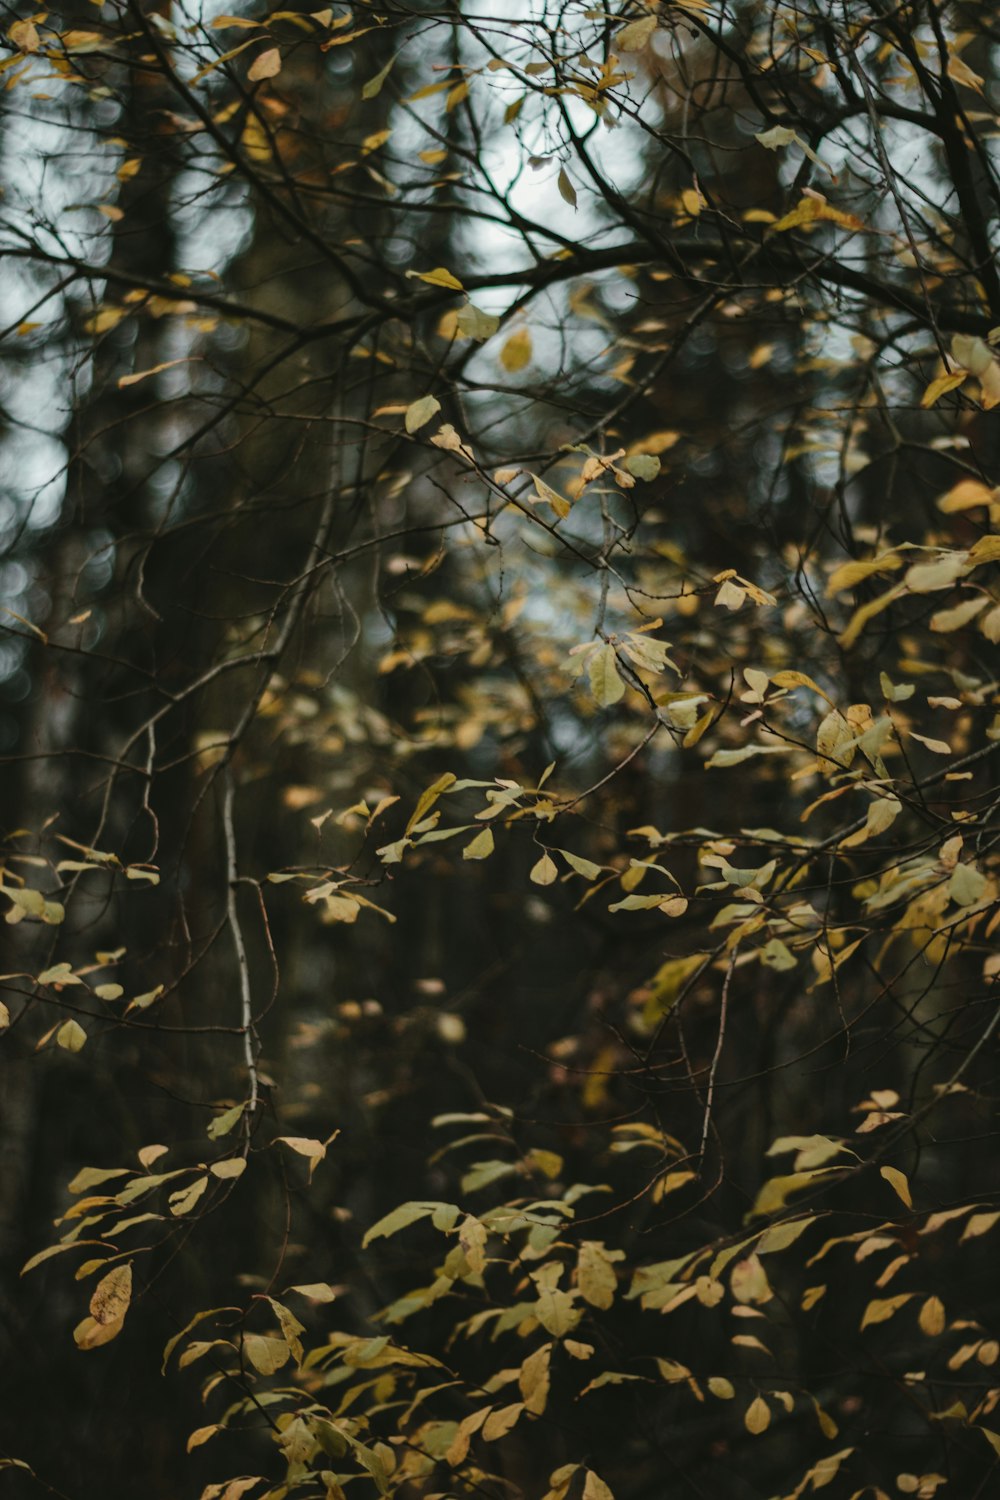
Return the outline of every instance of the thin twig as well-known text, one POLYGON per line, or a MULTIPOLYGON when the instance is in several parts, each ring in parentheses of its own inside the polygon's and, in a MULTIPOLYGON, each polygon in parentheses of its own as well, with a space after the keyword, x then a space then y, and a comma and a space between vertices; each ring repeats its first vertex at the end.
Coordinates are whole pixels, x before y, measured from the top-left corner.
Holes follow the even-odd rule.
POLYGON ((239 977, 241 1005, 241 1030, 249 1091, 243 1122, 245 1135, 248 1141, 259 1096, 259 1083, 255 1052, 256 1034, 254 1026, 248 958, 237 908, 237 896, 239 877, 233 810, 235 787, 231 765, 227 764, 224 773, 224 792, 222 816, 226 849, 227 877, 227 919, 233 942, 239 977))
POLYGON ((727 1019, 730 982, 735 966, 739 947, 737 943, 732 949, 722 988, 718 1037, 709 1072, 705 1103, 705 1107, 701 1140, 699 1150, 699 1158, 703 1160, 711 1124, 711 1114, 714 1096, 716 1075, 724 1043, 727 1019))

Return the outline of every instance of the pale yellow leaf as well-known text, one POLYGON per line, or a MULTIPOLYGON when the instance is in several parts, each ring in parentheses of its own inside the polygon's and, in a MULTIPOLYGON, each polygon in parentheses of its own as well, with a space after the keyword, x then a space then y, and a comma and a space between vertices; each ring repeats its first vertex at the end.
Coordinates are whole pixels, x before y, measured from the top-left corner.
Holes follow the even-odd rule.
POLYGON ((610 707, 619 701, 625 693, 625 685, 619 673, 615 648, 608 642, 593 652, 588 663, 588 675, 592 694, 599 707, 610 707))
POLYGON ((428 422, 441 408, 441 404, 435 396, 428 394, 414 402, 406 408, 404 419, 404 426, 407 434, 414 434, 428 422))
POLYGON ((115 1267, 104 1276, 96 1287, 90 1299, 89 1312, 98 1324, 121 1323, 130 1305, 133 1280, 132 1267, 130 1262, 115 1267))

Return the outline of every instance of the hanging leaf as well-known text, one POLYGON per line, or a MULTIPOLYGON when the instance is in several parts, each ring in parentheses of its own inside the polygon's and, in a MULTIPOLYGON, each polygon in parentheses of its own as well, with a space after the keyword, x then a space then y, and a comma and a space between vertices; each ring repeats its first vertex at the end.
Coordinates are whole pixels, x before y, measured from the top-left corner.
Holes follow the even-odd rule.
POLYGON ((451 271, 443 267, 439 267, 427 272, 419 272, 410 270, 406 273, 409 277, 421 280, 430 285, 461 292, 464 287, 451 271))
POLYGON ((572 182, 564 169, 560 168, 557 181, 558 189, 561 197, 573 208, 577 208, 577 194, 572 182))
POLYGON ((533 883, 544 886, 554 883, 558 877, 558 868, 554 861, 548 853, 544 853, 531 870, 529 877, 533 883))
POLYGON ((115 1267, 102 1278, 91 1297, 88 1311, 98 1324, 118 1323, 120 1327, 128 1310, 132 1295, 133 1276, 131 1261, 115 1267))
POLYGON ((614 646, 609 643, 601 646, 592 654, 588 663, 588 675, 592 694, 599 707, 611 707, 624 696, 625 686, 619 673, 616 654, 614 646))
POLYGON ((744 1414, 744 1424, 748 1432, 754 1435, 759 1435, 767 1429, 771 1421, 771 1413, 768 1403, 762 1396, 758 1395, 751 1403, 744 1414))
POLYGON ((56 1042, 59 1047, 71 1053, 80 1053, 87 1041, 87 1034, 77 1021, 71 1019, 61 1024, 56 1033, 56 1042))
POLYGON ((496 333, 500 325, 500 318, 485 312, 469 302, 457 314, 457 327, 461 334, 478 341, 485 341, 496 333))
POLYGON ((531 334, 525 327, 515 331, 505 342, 500 353, 501 364, 509 373, 516 373, 525 368, 531 361, 533 350, 531 334))
MULTIPOLYGON (((657 28, 657 19, 654 14, 629 23, 616 33, 614 39, 615 48, 618 52, 631 53, 642 51, 648 46, 657 28)), ((593 1500, 589 1495, 586 1500, 593 1500)))
POLYGON ((246 1108, 245 1103, 242 1102, 224 1111, 213 1119, 207 1128, 207 1134, 212 1140, 219 1139, 229 1133, 241 1119, 246 1108))
POLYGON ((207 1189, 208 1183, 208 1176, 201 1176, 188 1186, 169 1195, 168 1204, 171 1215, 178 1217, 183 1216, 194 1208, 207 1189))
POLYGON ((395 64, 396 59, 394 55, 382 69, 364 84, 361 90, 361 99, 368 100, 377 97, 380 93, 395 64))
POLYGON ((292 1136, 280 1136, 275 1139, 297 1154, 305 1157, 309 1161, 308 1177, 310 1181, 316 1168, 325 1158, 329 1142, 324 1142, 311 1138, 292 1136))
POLYGON ((428 394, 414 402, 406 408, 404 419, 404 426, 407 434, 413 434, 420 430, 441 408, 440 402, 432 395, 428 394))
POLYGON ((247 77, 249 82, 256 82, 276 76, 281 70, 282 62, 279 48, 274 47, 266 50, 255 59, 248 70, 247 77))
POLYGON ((286 1339, 250 1333, 243 1336, 242 1346, 246 1359, 262 1375, 271 1375, 284 1366, 290 1357, 291 1351, 286 1339))

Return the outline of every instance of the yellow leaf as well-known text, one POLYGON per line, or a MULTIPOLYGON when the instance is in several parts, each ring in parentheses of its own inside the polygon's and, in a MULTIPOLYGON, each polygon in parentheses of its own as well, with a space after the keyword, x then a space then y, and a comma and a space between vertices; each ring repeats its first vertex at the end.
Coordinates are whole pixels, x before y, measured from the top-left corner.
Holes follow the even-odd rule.
POLYGON ((8 37, 13 46, 23 53, 33 53, 38 51, 40 46, 40 39, 36 28, 31 20, 20 20, 13 22, 8 31, 8 37))
POLYGON ((218 1424, 212 1424, 193 1430, 187 1441, 186 1449, 189 1453, 195 1448, 206 1442, 220 1429, 218 1424))
POLYGON ((218 1139, 230 1132, 243 1115, 246 1104, 241 1102, 215 1117, 208 1126, 206 1132, 211 1139, 218 1139))
POLYGON ((577 1272, 577 1282, 581 1296, 593 1306, 603 1309, 611 1308, 617 1287, 617 1279, 611 1260, 622 1258, 622 1251, 610 1253, 598 1242, 584 1241, 579 1248, 577 1272))
POLYGON ((966 600, 953 607, 935 612, 931 617, 929 624, 932 631, 939 633, 947 633, 963 628, 983 610, 990 601, 986 596, 981 595, 966 600))
POLYGON ((608 643, 603 645, 591 655, 588 665, 588 675, 592 694, 599 707, 611 707, 624 696, 625 686, 618 671, 617 658, 614 646, 608 643))
POLYGON ((406 833, 409 834, 416 825, 420 823, 437 800, 457 779, 454 773, 446 772, 428 787, 422 793, 406 826, 406 833))
POLYGON ((932 380, 925 390, 921 398, 920 404, 922 408, 929 409, 944 395, 960 387, 968 377, 968 371, 962 370, 942 375, 932 380))
POLYGON ((539 1415, 544 1412, 548 1396, 550 1380, 549 1372, 552 1348, 553 1344, 549 1343, 536 1350, 522 1362, 519 1374, 519 1387, 525 1409, 535 1415, 539 1415))
POLYGON ((211 29, 223 29, 232 27, 244 29, 259 29, 262 24, 258 21, 226 14, 223 14, 215 18, 211 23, 211 29))
POLYGON ((747 1430, 753 1435, 758 1435, 766 1430, 770 1424, 771 1418, 770 1409, 765 1399, 758 1395, 747 1409, 744 1418, 744 1424, 747 1430))
POLYGON ((875 599, 857 609, 845 629, 838 638, 839 644, 846 649, 853 645, 868 623, 875 617, 886 609, 905 592, 904 584, 897 584, 875 599))
POLYGON ((561 168, 558 175, 557 184, 560 195, 570 206, 577 208, 577 193, 567 173, 561 168))
POLYGON ((813 1171, 802 1171, 776 1177, 765 1182, 759 1192, 753 1206, 752 1213, 756 1216, 765 1216, 784 1208, 789 1197, 794 1193, 809 1187, 820 1173, 813 1171))
POLYGON ((164 991, 164 984, 159 984, 152 990, 133 998, 126 1008, 125 1015, 136 1010, 144 1010, 154 1003, 164 991))
POLYGON ((246 1334, 243 1340, 243 1350, 250 1364, 262 1375, 269 1375, 281 1368, 288 1360, 291 1352, 288 1344, 284 1338, 251 1334, 246 1334))
POLYGON ((96 1287, 90 1299, 89 1310, 91 1315, 98 1324, 106 1324, 123 1321, 131 1301, 133 1278, 131 1262, 115 1267, 103 1277, 96 1287))
POLYGON ((937 1296, 931 1296, 926 1299, 921 1308, 918 1317, 919 1326, 924 1333, 931 1337, 936 1337, 942 1333, 946 1325, 946 1315, 944 1305, 937 1296))
POLYGON ((912 1208, 912 1198, 907 1177, 903 1172, 893 1167, 883 1166, 880 1170, 880 1174, 889 1184, 907 1207, 912 1208))
POLYGON ((996 498, 995 492, 980 481, 968 478, 960 481, 937 500, 937 507, 942 513, 949 514, 961 512, 983 505, 991 505, 996 498))
POLYGON ((439 267, 425 273, 410 271, 406 272, 408 276, 434 286, 460 291, 464 290, 462 284, 450 271, 443 267, 439 267))
POLYGON ((1000 1219, 1000 1212, 984 1212, 973 1214, 969 1219, 960 1238, 961 1243, 981 1236, 989 1232, 1000 1219))
POLYGON ((903 1293, 887 1299, 874 1299, 866 1306, 860 1325, 860 1329, 879 1324, 889 1320, 904 1305, 913 1297, 914 1293, 903 1293))
POLYGON ((365 83, 361 91, 361 99, 368 100, 375 97, 379 94, 395 63, 395 55, 381 70, 365 83))
POLYGON ((558 877, 558 868, 549 854, 545 853, 532 868, 529 878, 534 883, 544 886, 552 884, 558 877))
POLYGON ((533 349, 531 334, 525 327, 515 331, 505 342, 500 353, 500 363, 509 373, 516 373, 526 367, 531 361, 533 349))
POLYGON ((531 474, 536 494, 540 500, 546 501, 551 504, 557 515, 561 519, 568 515, 571 508, 569 501, 535 474, 531 474))
POLYGON ((316 1167, 326 1156, 327 1144, 316 1139, 293 1136, 278 1136, 277 1141, 287 1146, 296 1153, 306 1157, 309 1162, 309 1177, 310 1181, 316 1167))
POLYGON ((178 1217, 183 1215, 193 1208, 207 1189, 207 1176, 200 1176, 192 1184, 169 1195, 168 1203, 171 1215, 178 1217))
POLYGON ((988 562, 995 562, 1000 561, 1000 534, 992 533, 979 538, 968 553, 968 561, 971 567, 976 567, 988 562))
POLYGON ((315 1302, 322 1303, 328 1303, 334 1301, 338 1294, 336 1289, 327 1283, 311 1283, 290 1286, 287 1290, 295 1292, 315 1302))
POLYGON ((565 850, 558 850, 570 865, 574 872, 580 874, 586 879, 593 880, 597 879, 602 873, 602 867, 594 862, 565 850))
POLYGON ((266 50, 257 57, 251 65, 247 74, 248 81, 255 82, 267 79, 275 76, 280 72, 282 64, 281 55, 278 48, 274 47, 266 50))
POLYGON ((456 324, 460 334, 478 341, 485 341, 494 335, 499 327, 499 318, 482 310, 469 301, 457 314, 456 324))
POLYGON ((404 426, 407 433, 412 435, 422 427, 442 408, 438 399, 432 395, 428 394, 414 402, 406 408, 404 419, 404 426))
POLYGON ((974 72, 971 67, 955 54, 950 53, 947 68, 948 75, 957 83, 981 94, 983 93, 983 77, 974 72))
POLYGON ((505 1435, 515 1424, 525 1408, 523 1404, 518 1402, 490 1412, 485 1421, 482 1428, 482 1435, 485 1441, 493 1441, 505 1435))
POLYGON ((557 1288, 541 1286, 535 1312, 539 1321, 545 1329, 555 1337, 561 1337, 575 1329, 582 1315, 581 1310, 574 1306, 572 1294, 557 1288))
POLYGON ((652 15, 632 22, 615 34, 614 44, 617 51, 626 53, 642 51, 646 48, 657 28, 657 18, 652 15))
POLYGON ((613 1493, 605 1482, 593 1471, 588 1469, 584 1485, 582 1500, 614 1500, 613 1493))
POLYGON ((869 577, 897 570, 901 565, 901 560, 895 553, 889 552, 877 558, 859 561, 853 561, 842 564, 835 569, 828 579, 826 591, 828 597, 851 589, 869 577))
POLYGON ((463 860, 481 860, 489 857, 494 851, 494 838, 492 830, 486 827, 463 849, 463 860))
POLYGON ((74 1341, 81 1350, 89 1350, 103 1345, 113 1340, 121 1332, 124 1318, 101 1323, 90 1315, 74 1328, 74 1341))
POLYGON ((148 369, 133 374, 122 376, 118 379, 118 389, 125 388, 138 383, 164 370, 186 363, 187 358, 179 358, 160 363, 148 369))
POLYGON ((84 1029, 72 1018, 61 1025, 56 1034, 56 1042, 59 1047, 72 1053, 79 1053, 85 1045, 87 1040, 87 1035, 84 1029))
POLYGON ((831 205, 820 194, 802 196, 797 206, 771 226, 771 233, 778 233, 822 221, 831 222, 852 231, 858 231, 864 228, 864 223, 855 216, 837 209, 831 205))
POLYGON ((245 1171, 247 1164, 245 1158, 235 1157, 213 1162, 209 1168, 210 1172, 219 1179, 226 1180, 238 1178, 245 1171))

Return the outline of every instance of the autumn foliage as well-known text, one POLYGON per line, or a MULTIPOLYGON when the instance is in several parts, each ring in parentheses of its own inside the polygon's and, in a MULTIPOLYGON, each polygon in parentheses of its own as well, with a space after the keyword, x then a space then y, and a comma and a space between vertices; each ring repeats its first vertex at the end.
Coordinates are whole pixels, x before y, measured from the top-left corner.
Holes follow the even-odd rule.
POLYGON ((998 1053, 1000 504, 996 17, 987 5, 562 0, 360 0, 315 11, 98 1, 6 17, 1 220, 7 326, 0 346, 2 893, 3 1367, 0 1492, 78 1500, 368 1500, 795 1500, 825 1489, 831 1500, 986 1500, 1000 1485, 998 1053))

